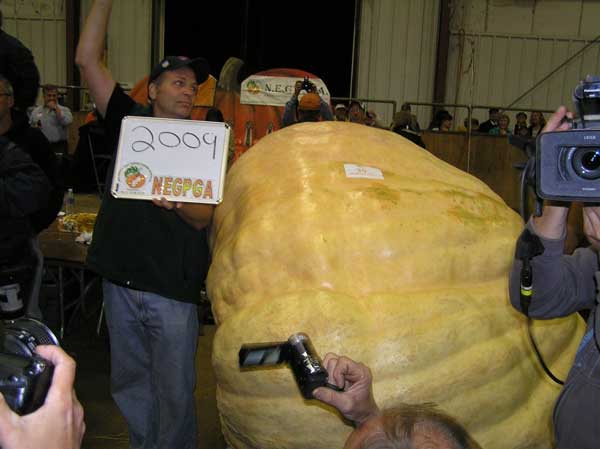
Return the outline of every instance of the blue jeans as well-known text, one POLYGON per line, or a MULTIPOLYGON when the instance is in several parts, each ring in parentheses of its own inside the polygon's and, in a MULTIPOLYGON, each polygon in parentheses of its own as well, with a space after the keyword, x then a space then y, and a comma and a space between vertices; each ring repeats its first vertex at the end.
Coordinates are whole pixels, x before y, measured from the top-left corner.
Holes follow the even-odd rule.
POLYGON ((128 424, 131 449, 197 449, 197 425, 194 392, 195 386, 195 359, 198 335, 197 305, 169 299, 156 294, 124 288, 104 279, 103 286, 106 316, 111 346, 111 388, 112 396, 128 424))

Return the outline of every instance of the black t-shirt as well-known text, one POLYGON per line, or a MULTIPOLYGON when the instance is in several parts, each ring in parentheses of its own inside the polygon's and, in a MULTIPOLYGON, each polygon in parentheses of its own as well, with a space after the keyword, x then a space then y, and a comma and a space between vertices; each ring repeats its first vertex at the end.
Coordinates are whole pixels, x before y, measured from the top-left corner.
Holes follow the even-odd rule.
MULTIPOLYGON (((153 205, 150 201, 142 200, 115 199, 106 188, 94 230, 93 241, 88 253, 87 263, 89 267, 112 282, 132 288, 156 293, 168 298, 188 302, 197 302, 208 268, 208 248, 205 230, 199 231, 186 224, 176 213, 153 205)), ((109 147, 116 151, 122 120, 126 115, 149 115, 137 104, 117 85, 109 101, 105 118, 106 136, 109 147)), ((109 187, 114 166, 114 156, 107 181, 109 187)))

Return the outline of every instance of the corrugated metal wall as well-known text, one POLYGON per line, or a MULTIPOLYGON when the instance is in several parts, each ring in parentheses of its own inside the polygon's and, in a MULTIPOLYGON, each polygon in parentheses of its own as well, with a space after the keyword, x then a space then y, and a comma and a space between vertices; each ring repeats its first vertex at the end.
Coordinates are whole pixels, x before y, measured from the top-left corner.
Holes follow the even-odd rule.
MULTIPOLYGON (((66 85, 66 51, 67 45, 65 0, 3 0, 1 6, 3 17, 3 30, 21 40, 32 52, 39 70, 42 84, 50 83, 60 85, 66 85)), ((128 0, 114 3, 109 29, 108 44, 108 65, 116 79, 123 84, 131 86, 150 71, 152 0, 128 0)), ((82 0, 82 25, 91 5, 91 0, 82 0)))
MULTIPOLYGON (((123 85, 132 86, 139 80, 149 73, 151 61, 152 25, 152 0, 127 0, 113 2, 112 12, 109 25, 107 47, 108 47, 107 62, 109 68, 115 79, 123 85)), ((82 0, 81 16, 82 27, 92 2, 92 0, 82 0)))
MULTIPOLYGON (((455 103, 507 106, 600 34, 598 23, 600 16, 600 0, 461 0, 452 3, 451 36, 447 79, 446 102, 455 103)), ((600 73, 600 43, 595 43, 514 106, 525 110, 540 109, 554 110, 560 103, 572 107, 572 92, 577 83, 587 74, 600 73)), ((467 112, 456 110, 455 125, 462 122, 467 112)), ((477 110, 474 115, 481 120, 487 119, 487 110, 477 110)))
MULTIPOLYGON (((362 4, 359 45, 359 55, 357 87, 357 97, 393 100, 398 101, 398 109, 404 101, 432 102, 433 92, 439 9, 439 0, 363 0, 362 4)), ((376 110, 383 123, 388 124, 392 119, 392 107, 371 103, 367 107, 376 110)), ((429 120, 429 107, 412 108, 417 114, 421 123, 429 120)))
POLYGON ((3 31, 17 38, 32 51, 39 71, 42 84, 55 84, 62 85, 66 84, 66 47, 65 0, 39 0, 35 1, 11 0, 3 0, 1 6, 3 17, 3 31))

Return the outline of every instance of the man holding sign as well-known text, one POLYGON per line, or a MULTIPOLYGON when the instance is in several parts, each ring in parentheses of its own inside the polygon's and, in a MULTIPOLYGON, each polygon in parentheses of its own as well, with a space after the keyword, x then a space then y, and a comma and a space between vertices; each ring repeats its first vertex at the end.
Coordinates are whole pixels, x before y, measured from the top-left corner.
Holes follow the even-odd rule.
MULTIPOLYGON (((111 346, 111 388, 113 397, 128 423, 131 449, 195 449, 197 445, 197 428, 194 393, 195 383, 195 356, 197 344, 198 324, 196 305, 208 265, 208 252, 204 229, 209 224, 213 211, 213 205, 192 203, 175 203, 159 197, 150 201, 130 199, 115 199, 108 191, 104 194, 87 260, 89 267, 104 277, 104 299, 111 346)), ((151 102, 150 109, 138 105, 118 86, 101 59, 112 4, 111 0, 95 0, 81 35, 77 50, 76 61, 97 107, 105 122, 108 145, 115 149, 118 144, 122 118, 128 115, 136 115, 175 119, 189 119, 197 87, 208 77, 208 66, 205 60, 180 57, 167 57, 152 70, 149 80, 148 96, 151 102)))

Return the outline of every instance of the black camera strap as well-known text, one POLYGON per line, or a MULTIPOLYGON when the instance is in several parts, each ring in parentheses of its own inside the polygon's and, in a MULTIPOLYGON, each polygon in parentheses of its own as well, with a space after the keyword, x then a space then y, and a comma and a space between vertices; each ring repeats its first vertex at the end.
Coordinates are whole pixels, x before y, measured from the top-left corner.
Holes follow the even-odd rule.
POLYGON ((526 228, 518 239, 516 247, 516 258, 522 260, 522 266, 520 274, 520 305, 523 313, 527 316, 533 293, 533 274, 531 264, 531 259, 543 253, 544 247, 539 237, 526 228))
POLYGON ((539 237, 526 228, 517 241, 516 252, 516 257, 522 261, 522 266, 520 274, 520 303, 521 309, 527 318, 527 328, 530 341, 537 358, 545 373, 556 383, 560 385, 564 385, 563 381, 559 379, 554 375, 546 364, 540 351, 535 341, 532 331, 532 320, 529 316, 529 307, 534 293, 533 286, 533 273, 531 265, 531 259, 543 253, 544 247, 539 237))

